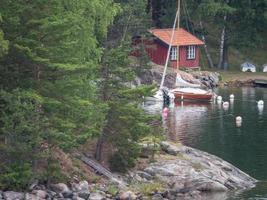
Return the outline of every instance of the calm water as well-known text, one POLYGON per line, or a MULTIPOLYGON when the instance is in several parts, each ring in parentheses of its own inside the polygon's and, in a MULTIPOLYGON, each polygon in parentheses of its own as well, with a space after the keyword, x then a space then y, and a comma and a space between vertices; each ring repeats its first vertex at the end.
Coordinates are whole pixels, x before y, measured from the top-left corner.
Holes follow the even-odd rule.
MULTIPOLYGON (((267 166, 267 89, 263 88, 239 88, 237 89, 219 89, 216 93, 222 96, 225 101, 229 101, 229 96, 232 92, 235 96, 235 101, 230 105, 228 110, 215 103, 202 104, 190 103, 180 103, 171 107, 169 115, 164 117, 164 125, 168 130, 168 139, 180 141, 184 144, 216 155, 226 160, 257 179, 262 181, 257 187, 249 191, 246 191, 239 194, 232 194, 229 196, 218 197, 218 199, 267 199, 267 166), (243 122, 240 128, 236 127, 235 118, 238 115, 243 117, 243 122), (261 99, 265 100, 265 106, 262 110, 258 108, 256 101, 261 99)), ((155 113, 156 112, 161 113, 162 105, 157 105, 147 102, 145 108, 149 112, 155 113)))

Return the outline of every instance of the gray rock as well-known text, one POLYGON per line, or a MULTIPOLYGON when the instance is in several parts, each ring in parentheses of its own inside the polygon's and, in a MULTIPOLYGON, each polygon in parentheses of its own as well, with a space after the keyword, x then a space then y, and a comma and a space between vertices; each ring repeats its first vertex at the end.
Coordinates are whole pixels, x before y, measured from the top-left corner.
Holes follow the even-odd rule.
POLYGON ((137 196, 131 191, 125 191, 127 192, 123 192, 119 195, 119 199, 122 200, 136 200, 137 198, 137 196))
POLYGON ((34 194, 38 197, 42 199, 45 199, 47 196, 47 192, 43 190, 34 190, 33 189, 32 194, 34 194))
POLYGON ((85 191, 89 190, 89 185, 87 181, 82 181, 78 183, 72 183, 71 185, 72 191, 84 191, 85 189, 85 191))
POLYGON ((73 192, 71 191, 66 191, 68 192, 63 192, 62 194, 64 198, 72 198, 73 196, 73 192))
POLYGON ((89 190, 89 185, 87 181, 81 181, 80 183, 79 181, 79 186, 80 190, 84 191, 85 190, 89 190))
POLYGON ((39 198, 39 197, 33 194, 26 193, 25 196, 25 200, 45 200, 43 198, 39 198))
POLYGON ((164 200, 163 196, 160 194, 156 194, 152 196, 152 200, 164 200))
POLYGON ((70 191, 67 185, 63 183, 60 183, 56 184, 51 184, 51 186, 50 186, 53 191, 57 193, 69 192, 70 191))
POLYGON ((138 171, 137 173, 139 176, 148 180, 152 180, 153 178, 151 175, 143 171, 138 171))
POLYGON ((89 200, 105 200, 105 198, 102 194, 98 193, 94 192, 96 193, 91 193, 89 197, 89 200))
POLYGON ((88 191, 80 191, 79 193, 78 191, 78 195, 80 198, 87 199, 88 199, 89 195, 90 197, 90 192, 88 191))
POLYGON ((78 197, 73 197, 72 200, 86 200, 82 198, 81 198, 77 196, 78 197))
POLYGON ((54 197, 57 193, 53 191, 49 190, 48 189, 47 194, 49 197, 54 197))
POLYGON ((5 192, 3 194, 4 199, 9 200, 20 200, 24 199, 24 193, 9 191, 5 192))
MULTIPOLYGON (((149 164, 143 171, 151 176, 151 181, 159 181, 168 186, 168 193, 162 197, 169 199, 198 199, 199 193, 212 192, 220 193, 229 190, 242 190, 251 188, 255 186, 257 180, 251 177, 229 163, 215 156, 199 150, 188 147, 167 142, 162 142, 161 147, 164 151, 174 156, 149 164)), ((135 171, 136 174, 141 175, 140 171, 135 171)))

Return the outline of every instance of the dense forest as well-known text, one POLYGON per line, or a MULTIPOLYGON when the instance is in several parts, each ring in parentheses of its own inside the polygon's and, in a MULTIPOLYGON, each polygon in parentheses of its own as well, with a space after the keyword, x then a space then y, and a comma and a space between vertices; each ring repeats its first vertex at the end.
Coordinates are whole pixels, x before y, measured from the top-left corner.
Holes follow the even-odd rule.
MULTIPOLYGON (((61 151, 68 153, 73 152, 89 141, 95 141, 95 158, 101 161, 104 143, 109 143, 105 146, 113 152, 109 159, 111 168, 122 171, 134 166, 140 152, 138 141, 146 136, 156 134, 155 118, 145 114, 139 105, 145 96, 150 95, 154 86, 131 87, 131 83, 137 75, 148 68, 146 56, 141 56, 138 62, 131 60, 128 56, 131 50, 131 37, 138 35, 148 36, 147 29, 154 27, 164 28, 172 25, 177 6, 177 0, 75 0, 36 0, 32 1, 18 0, 0 0, 0 156, 0 188, 22 189, 27 187, 31 181, 38 179, 48 184, 59 179, 60 166, 54 152, 61 151)), ((265 0, 188 0, 182 2, 181 24, 186 29, 204 40, 208 40, 204 48, 211 68, 229 69, 229 48, 243 50, 266 46, 267 14, 265 0), (209 53, 215 46, 218 50, 218 54, 209 53), (213 44, 209 34, 216 38, 217 43, 213 44)))

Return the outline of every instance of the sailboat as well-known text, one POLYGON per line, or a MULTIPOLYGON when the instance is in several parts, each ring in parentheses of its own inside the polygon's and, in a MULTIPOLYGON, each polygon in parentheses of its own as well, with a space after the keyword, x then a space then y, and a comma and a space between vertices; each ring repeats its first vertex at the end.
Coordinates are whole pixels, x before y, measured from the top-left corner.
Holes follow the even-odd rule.
MULTIPOLYGON (((211 101, 213 97, 213 92, 200 89, 201 86, 197 84, 193 84, 186 81, 182 79, 181 75, 179 73, 179 62, 177 58, 177 65, 177 67, 176 88, 171 90, 170 90, 168 95, 172 97, 176 100, 180 100, 201 101, 211 101)), ((178 0, 178 7, 175 18, 172 30, 168 51, 163 74, 160 86, 160 88, 155 97, 158 98, 162 98, 163 94, 162 89, 163 91, 163 86, 166 74, 166 72, 169 60, 170 54, 171 49, 174 38, 176 26, 177 23, 177 30, 179 30, 180 24, 180 0, 178 0)), ((179 45, 177 45, 177 57, 178 59, 179 57, 179 45)))

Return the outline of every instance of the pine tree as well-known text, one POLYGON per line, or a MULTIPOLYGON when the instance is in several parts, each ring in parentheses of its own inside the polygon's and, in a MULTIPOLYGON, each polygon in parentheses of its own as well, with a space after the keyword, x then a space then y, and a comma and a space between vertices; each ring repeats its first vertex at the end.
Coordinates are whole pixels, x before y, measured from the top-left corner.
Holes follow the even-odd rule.
POLYGON ((133 166, 135 161, 139 154, 138 147, 139 147, 137 143, 139 139, 150 133, 151 129, 148 123, 152 118, 144 114, 144 112, 138 105, 142 99, 142 96, 146 96, 151 93, 152 86, 146 86, 134 88, 130 88, 130 83, 135 77, 134 69, 129 65, 127 46, 119 46, 119 47, 108 50, 104 55, 102 62, 100 85, 101 85, 100 93, 102 102, 107 105, 107 110, 103 127, 102 132, 98 140, 96 152, 96 159, 101 160, 101 158, 104 143, 107 142, 112 145, 115 151, 110 160, 114 170, 115 163, 121 165, 117 170, 121 169, 122 171, 129 167, 133 166))
MULTIPOLYGON (((104 118, 100 113, 105 110, 105 106, 98 103, 96 94, 98 86, 96 80, 97 67, 102 55, 102 49, 101 45, 106 37, 108 27, 112 22, 119 9, 119 5, 110 0, 84 0, 74 1, 42 0, 30 1, 1 0, 0 12, 3 19, 1 27, 5 35, 5 40, 9 40, 9 50, 0 61, 0 87, 8 92, 1 93, 1 98, 5 98, 9 93, 13 94, 15 88, 21 88, 22 94, 31 91, 42 99, 33 109, 24 111, 30 116, 43 116, 41 117, 32 117, 37 121, 26 120, 22 110, 21 119, 25 121, 25 125, 31 127, 29 134, 35 135, 39 137, 39 133, 45 132, 40 136, 48 152, 53 152, 54 149, 59 148, 69 151, 85 142, 90 138, 98 134, 101 129, 104 118)), ((20 172, 33 173, 34 165, 26 161, 27 167, 20 172)), ((20 141, 14 140, 13 142, 22 147, 27 144, 25 140, 20 141)), ((13 134, 11 129, 5 129, 0 135, 13 134)), ((20 106, 15 101, 11 101, 10 106, 23 107, 23 101, 20 106)), ((24 147, 21 154, 26 155, 31 153, 24 147)), ((52 154, 47 153, 47 163, 50 164, 52 154)), ((3 41, 1 31, 0 34, 1 53, 3 41)), ((12 157, 7 155, 7 163, 13 159, 12 157)), ((11 114, 7 120, 14 121, 11 114)), ((3 143, 3 148, 7 149, 8 145, 3 143)), ((19 158, 14 157, 16 161, 21 162, 19 158)), ((29 138, 28 140, 34 142, 34 138, 29 138)))

